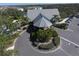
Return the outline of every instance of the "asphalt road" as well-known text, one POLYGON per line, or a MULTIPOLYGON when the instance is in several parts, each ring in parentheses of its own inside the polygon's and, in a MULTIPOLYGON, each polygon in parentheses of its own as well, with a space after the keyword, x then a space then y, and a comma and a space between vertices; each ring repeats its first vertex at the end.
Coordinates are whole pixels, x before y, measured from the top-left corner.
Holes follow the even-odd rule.
POLYGON ((20 36, 16 42, 15 47, 15 48, 17 51, 17 55, 20 56, 48 56, 46 55, 50 56, 54 56, 53 55, 57 56, 58 54, 58 56, 61 55, 68 55, 60 49, 55 52, 52 53, 52 51, 49 53, 40 53, 37 51, 35 50, 37 49, 33 49, 30 42, 29 41, 29 37, 30 35, 26 32, 24 32, 21 36, 21 38, 20 36))
POLYGON ((49 53, 41 53, 35 49, 33 47, 32 49, 31 43, 29 41, 29 37, 30 37, 29 33, 25 32, 19 37, 15 44, 15 48, 18 52, 17 53, 18 56, 73 56, 71 55, 75 56, 79 56, 79 26, 76 25, 79 23, 79 19, 73 18, 74 19, 70 19, 72 20, 69 25, 68 28, 68 30, 66 30, 56 29, 61 38, 61 44, 60 49, 56 50, 58 51, 52 52, 52 51, 49 53))

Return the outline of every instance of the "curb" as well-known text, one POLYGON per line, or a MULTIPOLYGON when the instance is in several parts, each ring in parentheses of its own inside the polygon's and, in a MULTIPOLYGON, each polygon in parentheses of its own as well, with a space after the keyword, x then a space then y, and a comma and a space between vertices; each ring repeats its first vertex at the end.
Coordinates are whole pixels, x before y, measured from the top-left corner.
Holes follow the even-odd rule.
POLYGON ((46 52, 42 51, 41 51, 31 46, 30 42, 29 45, 34 51, 41 53, 47 54, 48 53, 52 53, 60 49, 62 44, 61 38, 60 40, 60 45, 54 50, 44 51, 46 52))
MULTIPOLYGON (((17 41, 18 37, 16 38, 15 39, 12 46, 11 46, 5 49, 8 51, 9 50, 14 50, 16 41, 17 41)), ((23 30, 25 31, 23 31, 18 35, 20 36, 27 30, 23 30)))

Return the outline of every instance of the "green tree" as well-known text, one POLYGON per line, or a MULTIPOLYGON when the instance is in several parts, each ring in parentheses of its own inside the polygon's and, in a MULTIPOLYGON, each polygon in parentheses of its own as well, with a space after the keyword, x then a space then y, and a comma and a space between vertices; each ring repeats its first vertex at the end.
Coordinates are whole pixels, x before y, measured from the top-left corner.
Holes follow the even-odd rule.
POLYGON ((32 36, 37 39, 39 39, 40 42, 48 42, 49 41, 51 37, 55 37, 58 36, 57 32, 51 29, 45 29, 47 30, 40 29, 37 31, 32 33, 32 36))

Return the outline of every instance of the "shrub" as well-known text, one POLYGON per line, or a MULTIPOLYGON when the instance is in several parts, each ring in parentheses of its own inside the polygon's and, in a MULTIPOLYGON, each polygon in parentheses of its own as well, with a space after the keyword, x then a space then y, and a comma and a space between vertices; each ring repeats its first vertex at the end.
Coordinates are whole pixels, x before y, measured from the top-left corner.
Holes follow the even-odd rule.
POLYGON ((54 47, 53 44, 54 43, 50 43, 45 45, 41 44, 38 48, 38 49, 47 50, 52 49, 54 47))
POLYGON ((37 30, 39 31, 34 32, 33 31, 31 35, 32 39, 38 39, 40 43, 41 42, 48 42, 49 41, 51 37, 55 37, 58 36, 57 32, 52 29, 48 29, 44 30, 42 29, 37 30))
POLYGON ((40 29, 36 31, 31 33, 31 40, 32 40, 32 44, 34 47, 37 47, 38 46, 38 49, 40 49, 40 50, 49 50, 53 48, 55 48, 58 47, 58 45, 60 44, 60 38, 58 36, 57 32, 55 30, 52 29, 46 29, 47 30, 40 29), (45 43, 45 44, 42 44, 42 43, 45 43), (39 43, 40 43, 40 46, 39 43), (50 40, 50 41, 49 41, 50 40), (39 45, 39 46, 38 46, 39 45))
POLYGON ((61 29, 67 29, 67 24, 63 23, 64 24, 55 24, 54 26, 61 29))
POLYGON ((44 30, 39 29, 37 32, 37 39, 38 37, 39 41, 44 42, 48 42, 51 37, 52 37, 52 31, 50 29, 44 30))
POLYGON ((52 37, 57 37, 58 36, 57 32, 53 30, 52 35, 52 37))
POLYGON ((57 47, 60 43, 60 38, 58 37, 54 37, 52 43, 53 41, 54 46, 56 46, 57 47))

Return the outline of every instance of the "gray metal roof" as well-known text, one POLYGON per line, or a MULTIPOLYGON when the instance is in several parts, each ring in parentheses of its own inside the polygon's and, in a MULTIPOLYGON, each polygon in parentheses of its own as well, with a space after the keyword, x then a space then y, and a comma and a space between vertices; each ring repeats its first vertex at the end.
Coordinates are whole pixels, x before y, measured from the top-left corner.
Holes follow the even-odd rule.
POLYGON ((50 20, 54 15, 56 15, 60 16, 59 13, 58 9, 32 9, 34 10, 29 10, 27 11, 27 15, 31 22, 32 21, 40 14, 40 13, 46 17, 50 20))
POLYGON ((52 24, 46 17, 41 14, 39 14, 33 22, 33 25, 37 27, 42 27, 47 28, 45 27, 50 27, 52 24))

